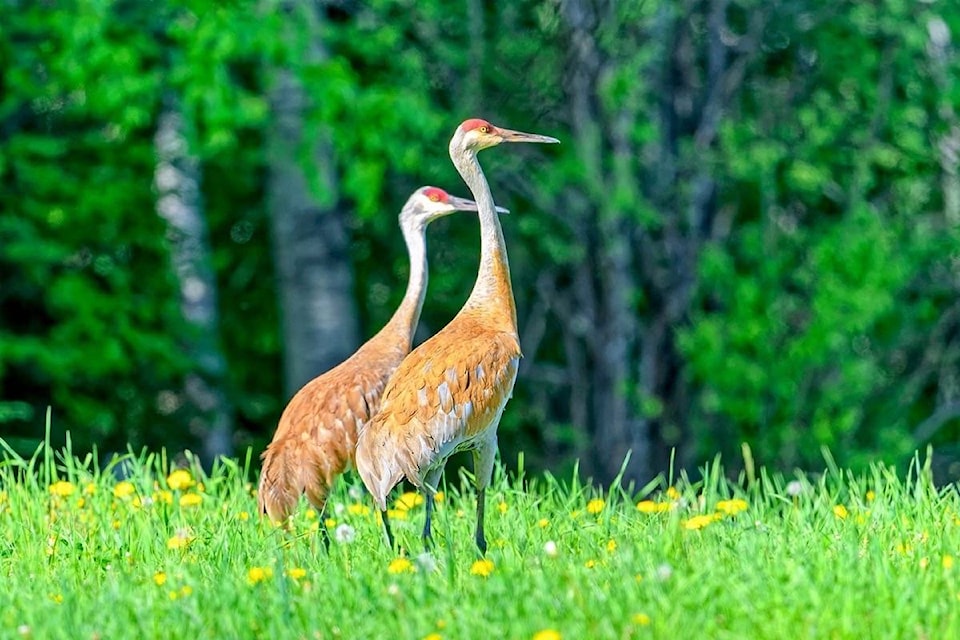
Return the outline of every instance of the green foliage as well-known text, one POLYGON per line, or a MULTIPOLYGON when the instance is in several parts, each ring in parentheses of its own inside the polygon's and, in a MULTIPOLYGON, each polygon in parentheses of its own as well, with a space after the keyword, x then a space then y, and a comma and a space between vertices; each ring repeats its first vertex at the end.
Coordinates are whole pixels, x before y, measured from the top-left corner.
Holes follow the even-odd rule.
POLYGON ((960 629, 960 613, 944 602, 960 590, 960 500, 956 491, 935 489, 927 466, 913 465, 905 478, 880 464, 857 476, 831 467, 818 477, 769 475, 762 467, 729 482, 717 461, 703 469, 701 480, 655 481, 635 495, 615 485, 603 494, 583 486, 575 474, 569 480, 508 478, 499 467, 488 493, 487 533, 492 545, 486 562, 478 562, 472 539, 475 495, 449 490, 434 514, 435 549, 424 553, 418 536, 424 514, 417 493, 397 497, 392 523, 404 552, 389 551, 358 483, 340 483, 329 501, 332 520, 322 524, 310 509, 297 512, 284 530, 256 517, 248 463, 224 462, 206 476, 190 459, 174 465, 162 454, 143 453, 113 460, 103 472, 93 457, 80 458, 46 449, 27 459, 6 455, 0 464, 0 576, 17 587, 0 591, 0 626, 11 634, 50 638, 137 635, 143 637, 298 637, 318 632, 377 638, 385 632, 408 638, 664 637, 841 638, 896 636, 955 637, 960 629), (327 551, 318 528, 326 527, 332 539, 327 551))

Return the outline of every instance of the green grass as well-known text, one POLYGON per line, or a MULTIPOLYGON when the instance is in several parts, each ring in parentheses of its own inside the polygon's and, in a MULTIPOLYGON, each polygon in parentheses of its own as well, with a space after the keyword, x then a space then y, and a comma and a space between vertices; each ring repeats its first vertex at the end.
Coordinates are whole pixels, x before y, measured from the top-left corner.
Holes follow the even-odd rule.
POLYGON ((421 504, 391 522, 416 571, 390 572, 405 565, 386 549, 358 481, 351 475, 339 483, 330 503, 332 519, 354 528, 353 542, 333 542, 327 553, 317 530, 322 524, 302 507, 287 533, 257 519, 250 464, 223 464, 204 477, 194 468, 190 474, 203 485, 172 490, 166 485, 170 467, 162 455, 129 456, 123 462, 130 486, 116 482, 113 471, 97 472, 97 461, 44 449, 27 461, 7 452, 0 473, 0 637, 67 638, 569 638, 960 638, 960 500, 954 487, 937 491, 919 462, 903 477, 880 465, 858 478, 832 468, 815 479, 765 474, 729 483, 717 463, 703 470, 703 480, 657 483, 634 495, 617 488, 600 493, 573 480, 508 478, 499 470, 488 495, 487 534, 493 568, 488 576, 476 575, 472 530, 475 495, 449 488, 435 518, 436 549, 428 562, 420 559, 421 504), (744 500, 746 510, 714 518, 721 500, 744 500), (666 504, 662 513, 643 513, 636 506, 643 498, 666 504), (199 495, 199 505, 182 506, 184 495, 199 495), (188 541, 182 548, 169 548, 171 539, 188 541))

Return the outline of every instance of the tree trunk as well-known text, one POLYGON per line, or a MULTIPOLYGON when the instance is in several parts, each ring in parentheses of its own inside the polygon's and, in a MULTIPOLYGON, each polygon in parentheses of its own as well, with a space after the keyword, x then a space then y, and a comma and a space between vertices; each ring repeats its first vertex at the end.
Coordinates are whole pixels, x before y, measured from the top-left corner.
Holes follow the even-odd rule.
MULTIPOLYGON (((306 382, 348 357, 358 346, 359 336, 346 212, 338 207, 335 160, 328 135, 307 136, 305 132, 310 102, 301 79, 290 69, 277 69, 270 97, 274 120, 268 144, 270 169, 268 195, 284 337, 285 389, 290 396, 306 382)), ((308 30, 307 51, 293 52, 309 64, 319 63, 324 56, 318 33, 318 6, 291 3, 285 10, 290 30, 306 25, 308 30)), ((304 41, 293 37, 289 41, 304 41)))
POLYGON ((593 435, 593 444, 584 469, 603 481, 610 481, 618 472, 628 452, 632 454, 624 477, 639 480, 647 479, 651 471, 649 439, 643 424, 632 407, 632 356, 635 351, 638 323, 631 302, 636 289, 629 240, 633 231, 629 215, 607 196, 633 179, 622 160, 629 158, 632 151, 619 123, 600 112, 597 82, 605 61, 596 41, 609 6, 605 3, 570 0, 564 4, 564 16, 571 29, 571 44, 568 71, 571 111, 570 118, 577 154, 592 192, 588 202, 571 194, 566 205, 588 229, 588 260, 584 267, 592 273, 579 277, 589 291, 590 303, 578 305, 580 309, 591 310, 593 334, 587 336, 589 405, 588 428, 593 435), (605 168, 604 157, 613 157, 613 172, 605 168))
POLYGON ((190 154, 183 117, 178 101, 168 96, 160 116, 155 137, 156 165, 154 182, 157 193, 157 212, 167 223, 172 265, 178 281, 182 314, 187 326, 186 350, 193 363, 192 371, 185 378, 182 409, 191 434, 201 440, 201 457, 208 465, 218 456, 233 455, 233 419, 232 408, 225 392, 226 363, 221 344, 217 300, 217 286, 213 268, 207 225, 200 197, 200 168, 197 158, 190 154))

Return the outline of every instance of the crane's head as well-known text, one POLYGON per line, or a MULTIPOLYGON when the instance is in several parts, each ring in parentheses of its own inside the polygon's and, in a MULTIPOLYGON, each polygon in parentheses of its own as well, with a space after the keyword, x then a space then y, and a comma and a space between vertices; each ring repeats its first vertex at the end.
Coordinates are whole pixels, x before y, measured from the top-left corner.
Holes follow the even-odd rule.
MULTIPOLYGON (((424 226, 435 219, 448 215, 457 211, 478 211, 478 206, 475 201, 450 195, 442 189, 431 186, 425 186, 420 188, 412 194, 403 208, 400 215, 400 225, 411 224, 424 226)), ((496 209, 498 213, 510 213, 507 209, 497 206, 496 209)))
POLYGON ((454 135, 453 140, 458 142, 463 148, 478 151, 507 142, 554 143, 559 143, 558 139, 548 136, 521 132, 496 126, 483 119, 471 118, 461 123, 454 135))

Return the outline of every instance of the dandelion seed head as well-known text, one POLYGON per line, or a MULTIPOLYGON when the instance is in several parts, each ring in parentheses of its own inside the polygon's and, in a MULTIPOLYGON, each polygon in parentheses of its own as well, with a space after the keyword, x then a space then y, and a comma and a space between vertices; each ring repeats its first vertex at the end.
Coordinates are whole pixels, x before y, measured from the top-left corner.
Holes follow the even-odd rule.
POLYGON ((342 523, 336 527, 334 534, 336 541, 341 544, 349 544, 353 542, 357 536, 354 528, 348 524, 342 523))
POLYGON ((543 550, 545 555, 549 557, 556 557, 558 554, 558 550, 556 542, 552 540, 548 540, 544 545, 543 550))
POLYGON ((793 497, 798 497, 803 491, 803 487, 802 483, 798 480, 791 480, 786 486, 785 490, 788 496, 793 497))
POLYGON ((435 571, 437 568, 437 562, 433 555, 429 551, 425 551, 417 556, 416 561, 417 566, 422 572, 429 573, 435 571))
POLYGON ((669 580, 672 576, 673 570, 671 566, 667 563, 662 563, 656 568, 655 573, 657 579, 661 581, 665 581, 669 580))

